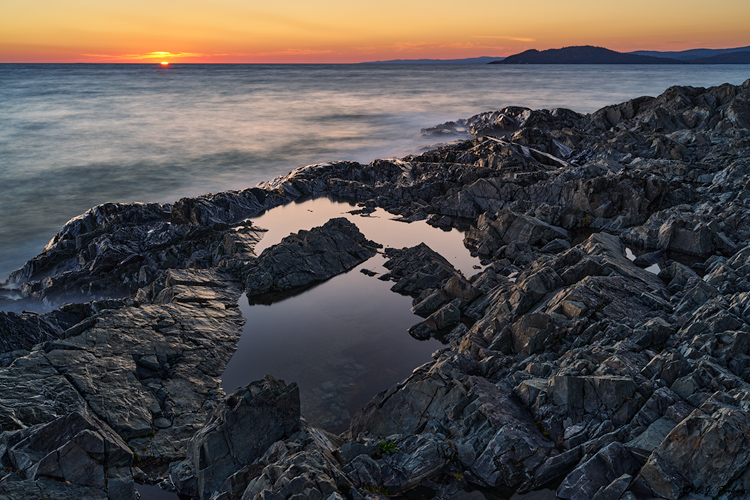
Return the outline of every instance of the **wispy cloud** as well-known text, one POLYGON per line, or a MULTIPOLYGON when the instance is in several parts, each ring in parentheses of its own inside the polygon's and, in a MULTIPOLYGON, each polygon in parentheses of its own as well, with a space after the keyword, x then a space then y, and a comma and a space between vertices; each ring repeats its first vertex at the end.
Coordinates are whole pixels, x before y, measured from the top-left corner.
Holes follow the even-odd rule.
POLYGON ((487 49, 504 49, 505 47, 486 42, 474 42, 469 41, 465 42, 430 43, 414 42, 398 42, 392 45, 391 47, 397 51, 416 51, 442 49, 460 49, 464 50, 487 49))
POLYGON ((203 57, 207 54, 199 53, 186 53, 188 52, 173 53, 165 51, 158 51, 141 54, 81 54, 86 57, 105 59, 130 60, 167 59, 193 57, 203 57))
POLYGON ((332 50, 304 49, 299 49, 292 48, 275 51, 254 53, 250 55, 262 57, 271 56, 289 56, 306 55, 329 54, 333 52, 332 50))
POLYGON ((491 39, 498 39, 515 41, 524 42, 535 42, 536 40, 532 38, 513 37, 500 35, 475 35, 470 38, 491 39))

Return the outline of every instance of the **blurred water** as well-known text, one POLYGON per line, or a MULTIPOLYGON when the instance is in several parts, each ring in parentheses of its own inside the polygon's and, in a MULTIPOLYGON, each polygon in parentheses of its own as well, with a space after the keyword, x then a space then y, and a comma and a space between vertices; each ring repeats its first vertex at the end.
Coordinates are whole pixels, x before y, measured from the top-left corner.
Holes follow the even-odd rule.
POLYGON ((0 64, 0 281, 39 251, 66 220, 102 202, 170 201, 207 192, 251 186, 305 164, 342 159, 367 162, 379 157, 402 156, 430 143, 419 135, 421 128, 509 105, 536 107, 567 107, 584 112, 641 95, 655 95, 672 85, 708 86, 727 82, 738 84, 750 77, 749 66, 622 66, 384 65, 170 65, 34 65, 0 64))

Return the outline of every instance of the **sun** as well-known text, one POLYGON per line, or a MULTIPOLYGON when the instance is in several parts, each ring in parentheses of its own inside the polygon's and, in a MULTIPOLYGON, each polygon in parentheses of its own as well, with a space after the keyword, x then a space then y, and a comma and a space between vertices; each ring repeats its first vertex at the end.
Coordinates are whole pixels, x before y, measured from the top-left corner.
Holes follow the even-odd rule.
POLYGON ((159 63, 161 64, 159 65, 164 66, 168 66, 170 63, 166 61, 163 61, 159 63))

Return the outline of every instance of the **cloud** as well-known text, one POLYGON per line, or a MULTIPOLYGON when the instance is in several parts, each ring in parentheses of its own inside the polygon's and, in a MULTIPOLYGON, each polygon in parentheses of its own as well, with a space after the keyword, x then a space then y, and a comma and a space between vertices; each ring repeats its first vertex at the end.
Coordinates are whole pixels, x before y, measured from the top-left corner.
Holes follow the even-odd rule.
POLYGON ((515 41, 524 42, 535 42, 536 40, 532 38, 528 38, 514 37, 498 35, 477 35, 475 36, 471 36, 471 38, 492 39, 499 39, 515 41))
POLYGON ((123 54, 119 55, 107 54, 82 54, 83 56, 88 57, 104 59, 131 60, 166 59, 192 57, 203 57, 207 54, 199 53, 173 53, 166 51, 158 51, 142 54, 123 54))
POLYGON ((266 52, 253 53, 248 55, 263 57, 270 56, 287 56, 306 55, 329 54, 333 52, 332 50, 304 49, 298 49, 292 48, 290 49, 285 49, 276 51, 266 52))
POLYGON ((436 43, 404 42, 398 42, 392 45, 392 48, 398 51, 404 52, 409 51, 416 51, 442 49, 458 49, 465 50, 488 49, 505 49, 505 47, 490 43, 484 42, 458 42, 436 43))

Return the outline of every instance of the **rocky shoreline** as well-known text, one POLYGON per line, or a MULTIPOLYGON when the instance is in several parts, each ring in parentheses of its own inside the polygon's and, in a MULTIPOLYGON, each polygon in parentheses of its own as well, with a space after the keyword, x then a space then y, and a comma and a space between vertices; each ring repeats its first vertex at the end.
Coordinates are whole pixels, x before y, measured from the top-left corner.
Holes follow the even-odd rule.
POLYGON ((500 498, 541 489, 554 490, 550 498, 599 500, 745 498, 750 483, 750 79, 742 85, 708 88, 673 87, 657 98, 643 97, 584 115, 568 110, 534 110, 512 107, 425 130, 442 136, 461 129, 476 137, 398 160, 379 160, 367 165, 343 162, 307 166, 256 188, 183 199, 173 204, 108 204, 97 206, 66 224, 40 255, 11 275, 10 284, 29 303, 46 304, 46 314, 0 312, 0 495, 4 498, 136 499, 135 483, 159 484, 189 499, 255 499, 500 498), (389 273, 378 277, 394 281, 393 291, 413 296, 413 311, 425 319, 408 332, 418 338, 441 337, 447 345, 401 383, 377 395, 354 416, 348 432, 338 436, 310 426, 301 414, 297 386, 268 377, 226 396, 218 379, 235 349, 244 321, 236 304, 241 294, 289 293, 355 267, 379 248, 343 218, 289 237, 258 255, 253 251, 263 232, 248 219, 268 209, 306 197, 336 196, 442 227, 470 224, 464 243, 486 266, 472 277, 464 276, 426 245, 387 252, 389 273), (658 275, 644 269, 658 263, 658 275))

